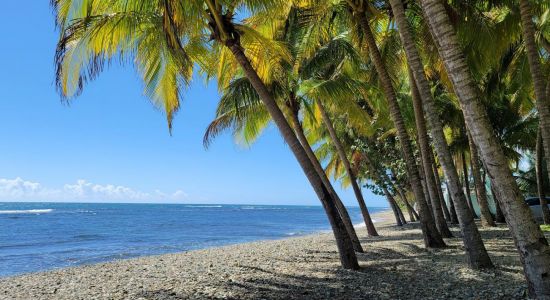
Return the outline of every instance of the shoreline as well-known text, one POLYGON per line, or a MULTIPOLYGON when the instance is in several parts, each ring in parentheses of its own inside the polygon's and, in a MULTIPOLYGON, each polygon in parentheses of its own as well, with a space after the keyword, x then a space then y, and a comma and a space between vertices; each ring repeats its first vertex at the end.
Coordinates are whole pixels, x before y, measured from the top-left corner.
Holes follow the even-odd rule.
MULTIPOLYGON (((0 278, 0 299, 202 299, 206 298, 223 299, 278 299, 282 298, 299 299, 317 299, 321 298, 344 299, 373 298, 377 299, 408 298, 438 299, 445 298, 502 298, 511 299, 522 298, 525 292, 525 284, 520 263, 507 229, 503 226, 481 230, 492 258, 497 266, 496 270, 474 271, 467 267, 460 238, 447 239, 450 248, 440 250, 424 249, 418 224, 413 223, 402 227, 392 225, 393 213, 389 210, 373 214, 373 218, 381 219, 376 225, 381 237, 369 238, 359 227, 358 234, 366 252, 358 254, 361 267, 360 271, 341 270, 332 234, 322 232, 273 240, 264 240, 189 251, 119 260, 95 264, 78 266, 0 278)), ((453 227, 453 235, 459 236, 459 228, 453 227)))
MULTIPOLYGON (((244 244, 262 242, 277 241, 295 238, 300 238, 314 235, 332 233, 331 229, 320 229, 320 230, 313 232, 302 234, 289 234, 285 236, 274 238, 261 239, 247 242, 236 242, 225 244, 226 245, 208 246, 203 248, 187 250, 150 255, 145 255, 134 257, 114 259, 114 260, 103 261, 92 263, 82 264, 71 266, 59 267, 55 267, 51 269, 29 272, 20 273, 6 276, 0 276, 0 281, 5 279, 41 273, 45 273, 62 270, 102 264, 114 263, 120 261, 160 256, 174 254, 178 254, 209 249, 214 249, 237 245, 244 244)), ((373 223, 378 224, 383 224, 388 222, 386 214, 391 211, 390 207, 372 214, 373 223)), ((354 228, 358 229, 366 227, 363 221, 362 223, 354 224, 354 228)))

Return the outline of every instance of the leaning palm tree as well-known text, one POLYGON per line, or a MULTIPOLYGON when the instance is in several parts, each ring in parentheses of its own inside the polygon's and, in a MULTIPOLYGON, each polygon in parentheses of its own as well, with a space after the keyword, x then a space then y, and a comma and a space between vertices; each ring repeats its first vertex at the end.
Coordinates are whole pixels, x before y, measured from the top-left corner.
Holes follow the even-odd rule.
POLYGON ((546 239, 535 222, 532 215, 523 198, 508 166, 508 162, 498 141, 493 132, 485 110, 478 98, 480 93, 471 74, 457 36, 448 16, 444 6, 439 0, 420 0, 421 6, 440 55, 461 105, 466 123, 488 173, 492 175, 492 182, 496 191, 500 205, 506 216, 506 220, 518 249, 528 284, 530 296, 538 298, 550 298, 550 248, 546 239))
POLYGON ((409 81, 409 88, 411 92, 417 132, 417 140, 420 150, 420 161, 422 162, 424 171, 424 176, 426 180, 426 184, 431 202, 433 212, 437 227, 442 236, 448 238, 453 237, 447 225, 444 215, 436 185, 436 182, 430 157, 432 149, 429 143, 429 139, 424 115, 422 105, 421 95, 414 80, 414 75, 411 69, 407 66, 409 81))
MULTIPOLYGON (((295 15, 300 13, 292 11, 284 24, 284 29, 280 35, 289 47, 291 54, 290 62, 284 66, 285 74, 273 79, 270 85, 273 90, 280 90, 279 102, 284 103, 285 109, 285 114, 293 126, 297 136, 320 175, 326 181, 325 185, 331 187, 322 168, 311 147, 310 143, 304 133, 304 127, 299 117, 301 112, 308 112, 302 107, 315 105, 321 112, 323 117, 324 106, 321 101, 330 102, 338 101, 340 107, 344 107, 348 114, 356 115, 363 124, 368 116, 353 102, 356 96, 362 93, 360 84, 342 71, 343 66, 360 63, 353 47, 346 40, 346 34, 338 35, 319 47, 320 42, 312 43, 301 39, 302 31, 307 31, 298 26, 295 15), (330 78, 322 78, 313 74, 330 73, 330 78), (309 59, 305 53, 312 53, 309 59), (317 49, 314 53, 312 49, 317 49)), ((325 125, 328 129, 331 138, 344 164, 359 205, 369 235, 374 237, 378 235, 371 218, 359 185, 346 153, 334 131, 325 111, 323 119, 325 125)), ((227 117, 234 118, 239 118, 232 108, 240 105, 224 104, 234 113, 230 114, 222 109, 207 131, 205 138, 206 142, 213 137, 211 133, 217 133, 230 123, 219 122, 227 117)), ((228 101, 238 103, 242 97, 231 92, 243 81, 239 79, 231 83, 231 88, 224 91, 223 103, 228 101)), ((234 127, 234 131, 242 128, 234 127)), ((255 114, 250 116, 252 118, 256 118, 255 114)), ((247 96, 252 93, 246 91, 247 96)), ((271 28, 272 24, 265 26, 271 28)))
MULTIPOLYGON (((278 61, 286 59, 285 47, 266 38, 252 28, 235 22, 233 18, 238 8, 251 12, 258 12, 266 9, 288 10, 291 3, 284 1, 220 1, 216 0, 194 1, 151 0, 139 1, 127 1, 117 0, 90 2, 85 1, 54 0, 53 5, 57 13, 57 24, 62 29, 56 53, 58 87, 63 97, 71 97, 77 94, 88 80, 95 78, 107 63, 118 57, 123 61, 133 60, 144 82, 146 95, 165 111, 170 129, 172 118, 179 107, 181 90, 190 82, 195 65, 210 73, 216 58, 232 61, 231 67, 242 71, 258 94, 263 104, 296 158, 322 204, 332 227, 343 268, 359 269, 357 260, 350 237, 336 207, 334 197, 329 193, 265 83, 270 78, 267 74, 273 72, 268 66, 255 63, 259 61, 278 61), (254 60, 259 55, 270 55, 272 60, 254 60)), ((218 76, 219 82, 224 83, 223 74, 218 76)))
POLYGON ((480 170, 481 168, 479 160, 479 156, 477 148, 473 142, 471 137, 468 137, 471 157, 471 165, 472 173, 474 180, 477 201, 480 208, 482 226, 496 226, 489 208, 485 183, 483 182, 480 170))
POLYGON ((348 26, 356 38, 359 48, 368 50, 365 57, 369 59, 375 69, 382 92, 384 96, 401 145, 402 153, 406 163, 407 168, 407 172, 414 196, 417 202, 419 209, 421 227, 424 239, 424 243, 426 247, 445 247, 446 245, 439 232, 433 219, 423 190, 417 163, 414 154, 409 134, 407 130, 390 74, 378 47, 375 37, 370 25, 369 18, 375 10, 367 1, 359 0, 347 0, 345 1, 321 1, 316 10, 319 16, 317 24, 322 27, 335 22, 331 21, 337 19, 348 26))
MULTIPOLYGON (((378 236, 370 216, 355 172, 345 149, 337 134, 332 121, 326 109, 326 103, 340 105, 347 103, 351 110, 361 110, 353 101, 362 94, 361 83, 350 76, 356 74, 347 74, 345 66, 350 62, 357 64, 360 60, 351 45, 343 39, 343 35, 331 40, 310 57, 302 62, 299 74, 294 74, 301 79, 299 90, 304 101, 308 101, 318 109, 322 122, 335 149, 348 177, 364 218, 370 236, 378 236)), ((368 120, 367 114, 363 112, 359 122, 364 123, 368 120)))
MULTIPOLYGON (((533 22, 533 8, 529 0, 520 0, 520 11, 522 32, 533 83, 538 113, 540 117, 539 119, 540 137, 541 135, 543 149, 546 157, 550 157, 550 98, 547 97, 546 92, 546 82, 548 82, 550 78, 549 76, 544 74, 539 55, 539 48, 536 43, 535 38, 535 25, 533 22)), ((550 174, 550 160, 547 160, 547 170, 550 174)))
POLYGON ((412 84, 412 88, 417 88, 422 105, 425 114, 418 113, 418 118, 427 118, 434 141, 435 148, 447 178, 447 183, 452 194, 452 200, 456 211, 463 235, 464 244, 467 250, 470 265, 474 268, 481 268, 492 267, 492 263, 488 255, 480 235, 474 222, 473 217, 468 208, 466 200, 459 186, 458 175, 448 146, 443 131, 443 126, 438 118, 438 114, 435 107, 435 102, 431 93, 429 84, 426 77, 421 59, 412 36, 411 28, 405 14, 403 3, 399 0, 390 0, 391 5, 398 27, 400 36, 403 43, 414 81, 417 85, 412 84))

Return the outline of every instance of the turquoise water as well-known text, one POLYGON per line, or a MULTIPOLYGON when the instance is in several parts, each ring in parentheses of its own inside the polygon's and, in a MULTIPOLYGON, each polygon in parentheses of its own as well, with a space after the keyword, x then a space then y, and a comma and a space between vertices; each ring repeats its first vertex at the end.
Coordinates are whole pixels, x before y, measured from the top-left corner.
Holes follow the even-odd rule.
MULTIPOLYGON (((0 203, 0 276, 5 276, 70 266, 142 256, 176 252, 265 239, 276 239, 330 229, 326 216, 320 206, 271 206, 249 205, 228 205, 122 204, 46 203, 0 203)), ((362 223, 361 216, 358 208, 350 207, 350 214, 355 223, 362 223)), ((373 213, 386 208, 369 208, 373 213)))

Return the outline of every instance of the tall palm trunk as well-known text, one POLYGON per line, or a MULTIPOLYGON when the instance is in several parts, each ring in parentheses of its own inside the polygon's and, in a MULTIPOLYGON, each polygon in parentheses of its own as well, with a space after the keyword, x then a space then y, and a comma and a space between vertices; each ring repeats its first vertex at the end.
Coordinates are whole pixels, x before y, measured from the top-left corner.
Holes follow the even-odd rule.
POLYGON ((339 157, 345 168, 347 174, 350 180, 354 193, 359 205, 362 215, 364 219, 369 236, 378 236, 377 232, 372 221, 370 214, 366 205, 360 188, 355 174, 348 159, 344 148, 338 137, 334 128, 332 122, 329 117, 324 106, 321 102, 317 100, 316 103, 321 113, 322 120, 326 127, 329 133, 331 140, 335 147, 339 157))
MULTIPOLYGON (((423 193, 425 197, 423 200, 427 205, 430 214, 432 219, 435 221, 435 218, 431 203, 431 199, 425 177, 424 167, 421 165, 419 165, 419 174, 421 182, 423 193)), ((437 223, 436 226, 437 228, 437 223)))
POLYGON ((500 203, 498 196, 493 186, 493 183, 491 179, 491 191, 493 196, 495 207, 495 222, 502 223, 506 223, 506 220, 503 212, 499 203, 500 203))
MULTIPOLYGON (((348 212, 332 185, 310 145, 304 133, 303 128, 299 120, 297 108, 289 104, 290 115, 290 119, 298 139, 301 144, 302 145, 320 178, 322 179, 325 186, 333 197, 338 210, 352 241, 354 249, 357 252, 363 253, 364 252, 348 212)), ((290 95, 290 101, 295 105, 296 101, 293 95, 290 95)))
POLYGON ((463 180, 465 192, 468 201, 467 203, 470 210, 475 219, 477 216, 474 209, 472 201, 469 180, 468 166, 467 164, 465 151, 461 151, 461 160, 463 171, 463 180))
POLYGON ((476 191, 477 201, 480 208, 482 226, 496 226, 489 208, 487 197, 485 184, 483 182, 481 177, 478 151, 473 143, 472 139, 468 133, 468 138, 471 157, 471 163, 472 173, 474 181, 476 191))
POLYGON ((408 177, 416 200, 419 208, 420 221, 424 239, 424 243, 426 247, 445 247, 446 245, 437 229, 427 204, 424 200, 424 195, 415 158, 412 149, 409 136, 399 106, 394 88, 377 46, 368 21, 364 10, 358 10, 355 14, 360 25, 366 41, 371 59, 379 76, 379 79, 389 107, 391 119, 396 127, 406 165, 408 177))
MULTIPOLYGON (((550 96, 546 96, 546 83, 550 78, 543 73, 538 47, 535 40, 535 30, 531 5, 529 0, 520 0, 520 9, 523 38, 525 44, 530 70, 532 76, 536 101, 536 105, 539 116, 539 123, 540 133, 543 143, 544 156, 550 158, 550 96)), ((547 168, 547 172, 550 173, 550 159, 546 160, 547 168)))
POLYGON ((450 213, 444 198, 443 192, 439 175, 437 166, 436 166, 434 157, 433 152, 430 152, 431 163, 433 167, 434 179, 435 177, 437 190, 440 200, 440 201, 442 208, 446 221, 450 222, 451 218, 450 213))
POLYGON ((395 204, 395 206, 400 218, 401 218, 401 222, 404 224, 407 224, 407 222, 402 210, 395 199, 395 197, 390 193, 391 198, 392 200, 395 204))
POLYGON ((464 195, 461 191, 457 172, 452 160, 452 156, 445 139, 442 125, 435 107, 435 101, 431 94, 429 84, 426 78, 422 62, 412 35, 412 31, 405 15, 403 4, 400 0, 390 0, 392 8, 399 31, 400 37, 405 49, 407 60, 414 74, 414 78, 421 96, 424 111, 429 123, 435 147, 442 166, 447 179, 448 186, 452 193, 452 201, 456 210, 457 215, 463 237, 463 241, 466 251, 469 263, 472 268, 487 268, 493 266, 480 235, 472 215, 469 211, 466 203, 464 195))
MULTIPOLYGON (((449 186, 447 183, 447 192, 450 205, 451 224, 458 224, 458 218, 455 207, 454 206, 454 200, 452 199, 451 190, 450 191, 449 186)), ((472 218, 473 220, 473 215, 472 218)))
POLYGON ((543 220, 545 224, 550 224, 550 211, 548 207, 548 204, 546 200, 545 189, 545 183, 543 174, 544 170, 543 161, 544 155, 542 143, 542 139, 540 126, 537 133, 536 152, 536 165, 535 167, 536 171, 537 187, 537 191, 540 203, 543 220))
POLYGON ((399 213, 397 204, 387 189, 388 188, 382 187, 384 193, 389 204, 390 204, 390 208, 391 208, 394 214, 394 216, 396 220, 396 225, 399 226, 403 226, 404 222, 403 224, 401 216, 399 213))
POLYGON ((463 52, 441 0, 420 0, 421 6, 441 57, 460 103, 467 126, 485 164, 486 170, 492 180, 508 225, 512 234, 522 262, 524 271, 528 284, 530 296, 534 298, 550 298, 550 249, 548 242, 535 222, 531 212, 524 199, 514 179, 508 166, 508 162, 498 141, 494 135, 484 107, 478 98, 480 94, 470 72, 463 52))
POLYGON ((411 222, 416 222, 414 221, 419 220, 419 216, 408 200, 403 190, 398 184, 394 184, 394 190, 396 190, 398 194, 404 203, 407 209, 410 219, 411 222))
POLYGON ((453 236, 448 227, 444 216, 437 188, 430 156, 431 148, 429 143, 426 125, 422 105, 422 100, 416 85, 412 71, 409 66, 408 70, 409 80, 413 103, 419 148, 420 148, 421 159, 425 176, 426 184, 430 197, 432 210, 438 230, 443 237, 450 238, 453 236))
MULTIPOLYGON (((339 252, 342 267, 346 269, 359 269, 357 258, 354 250, 352 241, 340 216, 334 200, 326 188, 296 136, 274 99, 246 56, 243 49, 237 39, 232 39, 225 42, 225 45, 229 48, 262 101, 278 128, 285 141, 292 151, 309 181, 315 191, 323 206, 333 230, 339 252)), ((218 21, 217 27, 224 26, 218 21)), ((210 9, 214 12, 214 6, 210 9)), ((217 28, 222 31, 224 28, 217 28)))
MULTIPOLYGON (((397 202, 393 196, 387 188, 387 184, 392 184, 387 174, 378 171, 377 167, 366 153, 361 152, 362 159, 366 162, 367 168, 371 171, 375 178, 378 185, 382 188, 384 193, 391 208, 395 216, 397 225, 400 226, 407 223, 402 211, 397 202)), ((409 211, 410 216, 412 221, 414 219, 414 215, 409 211)), ((405 204, 410 205, 405 199, 405 204)))

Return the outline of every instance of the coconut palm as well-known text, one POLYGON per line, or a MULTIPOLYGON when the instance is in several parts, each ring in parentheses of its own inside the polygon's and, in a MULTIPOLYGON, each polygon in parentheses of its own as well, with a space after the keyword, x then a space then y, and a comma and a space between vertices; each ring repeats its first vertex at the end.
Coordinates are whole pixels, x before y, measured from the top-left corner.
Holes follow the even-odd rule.
POLYGON ((351 28, 349 29, 356 32, 356 35, 360 35, 362 44, 367 47, 368 56, 376 71, 378 79, 389 109, 391 118, 397 131, 404 159, 406 163, 408 178, 418 205, 424 241, 426 247, 445 247, 445 243, 442 238, 436 227, 427 203, 420 178, 419 170, 414 156, 409 134, 407 131, 390 74, 378 47, 369 19, 375 9, 366 1, 358 0, 346 0, 345 2, 348 8, 342 9, 338 3, 338 12, 346 14, 351 28))
MULTIPOLYGON (((195 64, 207 73, 211 73, 216 59, 231 61, 230 68, 241 70, 258 94, 263 104, 296 158, 322 204, 332 227, 343 268, 359 269, 352 242, 336 206, 334 197, 328 191, 265 83, 275 70, 258 62, 279 62, 288 56, 284 46, 270 40, 251 27, 235 22, 234 17, 237 8, 251 12, 260 12, 267 9, 288 11, 290 4, 285 1, 219 1, 215 0, 175 2, 170 0, 126 1, 115 0, 99 2, 56 0, 53 5, 57 13, 57 24, 62 29, 56 53, 58 87, 63 97, 71 97, 77 94, 88 80, 95 78, 107 63, 118 57, 121 61, 133 60, 144 82, 146 95, 165 111, 171 129, 171 119, 179 107, 181 90, 190 82, 195 64), (271 59, 256 59, 265 54, 271 59)), ((218 85, 225 86, 224 70, 218 70, 218 85)))
POLYGON ((481 172, 480 173, 481 167, 479 161, 479 155, 475 145, 470 137, 468 137, 471 156, 471 165, 472 173, 474 180, 477 201, 480 208, 482 226, 496 226, 489 208, 485 183, 482 181, 481 172))
MULTIPOLYGON (((343 106, 347 109, 346 113, 354 113, 354 99, 357 94, 361 94, 358 83, 345 74, 341 73, 341 69, 347 57, 354 57, 355 63, 359 60, 352 46, 345 41, 345 35, 340 35, 330 40, 316 51, 311 58, 307 59, 306 53, 311 53, 312 45, 319 45, 319 42, 305 42, 300 39, 303 31, 308 31, 300 27, 294 16, 290 16, 284 24, 284 31, 279 38, 285 39, 292 55, 290 63, 285 66, 286 74, 273 80, 271 86, 278 86, 285 90, 284 94, 280 96, 285 104, 288 118, 291 122, 301 143, 318 171, 325 180, 328 187, 330 185, 304 133, 304 129, 299 118, 300 111, 304 105, 314 106, 320 109, 325 108, 320 101, 344 101, 344 96, 351 105, 343 106), (322 78, 317 75, 321 72, 333 72, 326 78, 322 78)), ((346 155, 336 135, 332 134, 333 143, 339 151, 343 161, 347 166, 346 171, 352 179, 351 184, 353 188, 365 222, 367 230, 370 236, 378 235, 371 219, 361 191, 346 155)), ((361 123, 365 122, 367 115, 356 106, 356 110, 361 123)), ((325 125, 331 129, 330 119, 323 118, 325 125)), ((215 120, 212 125, 216 125, 220 123, 215 120)), ((235 97, 239 97, 238 93, 235 97)))
MULTIPOLYGON (((544 74, 539 55, 539 48, 535 40, 535 25, 533 22, 533 8, 529 0, 519 0, 520 6, 521 24, 524 42, 534 87, 534 92, 536 99, 537 109, 539 116, 539 125, 543 148, 546 157, 550 157, 550 98, 547 97, 546 92, 546 83, 550 78, 549 76, 544 74)), ((547 171, 550 172, 550 160, 547 160, 547 171)), ((545 40, 543 35, 542 40, 545 40)))
POLYGON ((415 118, 418 140, 421 156, 420 162, 422 162, 424 171, 424 176, 426 180, 426 184, 431 201, 432 209, 435 219, 437 227, 442 236, 448 238, 453 237, 448 227, 445 219, 438 192, 436 187, 436 183, 431 162, 431 156, 430 152, 432 151, 429 141, 422 105, 420 93, 414 80, 414 76, 411 69, 407 67, 410 84, 410 88, 415 116, 415 118))
POLYGON ((478 98, 480 93, 473 78, 458 39, 443 5, 439 0, 420 0, 421 6, 440 55, 461 105, 465 120, 473 140, 478 149, 487 171, 492 177, 492 182, 497 194, 499 203, 506 216, 507 223, 511 231, 521 258, 528 283, 530 295, 534 297, 545 298, 550 297, 550 248, 544 236, 535 222, 532 215, 523 198, 508 166, 508 161, 497 139, 491 129, 490 123, 485 110, 478 98))
MULTIPOLYGON (((391 0, 392 9, 396 20, 407 57, 416 85, 425 115, 429 123, 436 150, 441 163, 444 169, 448 185, 452 194, 452 199, 463 234, 463 240, 466 247, 470 265, 474 268, 480 268, 491 267, 492 263, 488 255, 480 235, 474 222, 473 216, 467 207, 466 201, 462 192, 459 186, 459 181, 455 166, 452 161, 452 157, 443 132, 443 127, 440 123, 428 82, 425 77, 424 68, 414 41, 412 35, 409 23, 405 15, 403 3, 398 0, 391 0)), ((418 113, 418 118, 425 117, 420 113, 418 113)))

